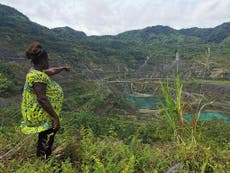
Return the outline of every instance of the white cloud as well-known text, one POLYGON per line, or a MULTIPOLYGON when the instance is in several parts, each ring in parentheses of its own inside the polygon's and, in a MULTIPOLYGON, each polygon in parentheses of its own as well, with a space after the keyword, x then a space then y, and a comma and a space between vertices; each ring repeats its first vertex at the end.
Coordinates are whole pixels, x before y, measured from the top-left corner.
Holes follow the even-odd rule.
POLYGON ((115 34, 129 30, 143 28, 148 26, 161 25, 167 25, 179 29, 179 28, 198 27, 212 27, 220 24, 224 22, 230 21, 230 0, 115 0, 61 0, 63 1, 55 0, 42 0, 38 1, 28 0, 1 0, 0 3, 14 7, 27 16, 33 21, 50 28, 62 26, 69 26, 77 30, 83 31, 89 35, 94 35, 115 34))

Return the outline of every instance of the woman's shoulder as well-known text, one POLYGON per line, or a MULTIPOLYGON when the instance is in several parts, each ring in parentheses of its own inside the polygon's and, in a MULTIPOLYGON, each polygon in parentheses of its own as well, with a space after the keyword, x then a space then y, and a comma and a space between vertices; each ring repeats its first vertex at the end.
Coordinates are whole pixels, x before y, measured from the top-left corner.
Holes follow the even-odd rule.
POLYGON ((41 71, 33 69, 31 69, 27 74, 26 76, 26 80, 29 82, 40 82, 45 83, 49 81, 49 78, 47 74, 41 71))

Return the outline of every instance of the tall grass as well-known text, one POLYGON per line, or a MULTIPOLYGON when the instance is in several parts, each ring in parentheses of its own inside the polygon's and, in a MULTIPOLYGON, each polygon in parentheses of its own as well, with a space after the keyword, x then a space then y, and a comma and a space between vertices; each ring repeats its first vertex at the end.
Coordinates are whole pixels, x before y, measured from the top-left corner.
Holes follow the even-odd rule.
POLYGON ((170 83, 168 79, 165 83, 166 84, 161 83, 160 87, 162 92, 163 98, 164 98, 162 103, 161 101, 162 119, 162 120, 166 122, 168 125, 168 129, 171 133, 174 138, 179 142, 186 143, 184 142, 189 140, 189 142, 196 143, 196 136, 199 136, 197 130, 199 120, 202 110, 208 105, 213 103, 211 102, 203 104, 201 99, 199 99, 199 102, 195 108, 188 102, 183 99, 187 96, 183 93, 183 85, 181 79, 179 75, 174 79, 173 83, 170 83), (191 116, 191 121, 186 120, 184 116, 184 115, 189 113, 191 116))
POLYGON ((177 78, 175 78, 173 85, 173 87, 172 88, 168 80, 167 80, 165 84, 163 84, 162 82, 160 86, 164 100, 164 102, 161 102, 161 106, 162 110, 163 120, 167 122, 169 128, 167 129, 172 132, 173 136, 174 137, 178 139, 179 141, 183 142, 183 139, 186 128, 184 124, 185 119, 184 121, 185 104, 183 103, 182 102, 182 86, 181 81, 179 75, 177 78))

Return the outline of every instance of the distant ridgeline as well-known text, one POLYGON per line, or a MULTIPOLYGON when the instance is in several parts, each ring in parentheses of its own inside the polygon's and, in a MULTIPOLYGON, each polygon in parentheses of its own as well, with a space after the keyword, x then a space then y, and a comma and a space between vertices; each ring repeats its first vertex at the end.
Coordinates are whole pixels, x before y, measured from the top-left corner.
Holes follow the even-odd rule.
POLYGON ((149 27, 139 30, 134 30, 121 33, 113 36, 109 35, 105 36, 87 36, 84 32, 78 31, 68 27, 64 27, 49 29, 31 21, 24 15, 13 8, 0 4, 0 62, 18 61, 23 60, 23 53, 27 45, 33 41, 39 41, 46 47, 51 57, 51 64, 70 64, 75 68, 77 72, 83 71, 88 78, 95 79, 109 75, 115 77, 121 73, 125 73, 129 76, 150 78, 171 76, 176 73, 180 73, 186 77, 211 78, 230 79, 230 63, 229 59, 230 55, 230 22, 222 24, 213 28, 193 28, 176 30, 167 26, 155 26, 149 27))

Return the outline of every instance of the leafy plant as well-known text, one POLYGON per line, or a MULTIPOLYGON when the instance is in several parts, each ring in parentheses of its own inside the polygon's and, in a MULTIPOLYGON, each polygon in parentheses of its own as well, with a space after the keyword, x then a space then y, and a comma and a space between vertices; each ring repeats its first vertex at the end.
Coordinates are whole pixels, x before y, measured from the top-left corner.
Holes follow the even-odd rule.
POLYGON ((202 105, 201 102, 202 100, 200 99, 195 112, 194 109, 190 103, 183 101, 183 92, 182 90, 183 86, 181 82, 180 76, 177 76, 174 81, 173 85, 171 86, 167 80, 166 84, 161 83, 160 87, 161 89, 164 100, 164 102, 161 102, 161 107, 162 111, 163 121, 166 121, 169 126, 168 130, 170 130, 172 135, 177 139, 177 141, 184 143, 185 141, 189 139, 193 142, 196 143, 196 136, 198 136, 197 132, 197 128, 200 116, 202 111, 207 105, 212 104, 212 102, 207 103, 202 105), (191 115, 191 121, 186 120, 185 117, 184 117, 186 113, 191 115))
POLYGON ((12 81, 7 78, 1 73, 0 74, 0 96, 7 96, 13 89, 14 85, 12 81))

